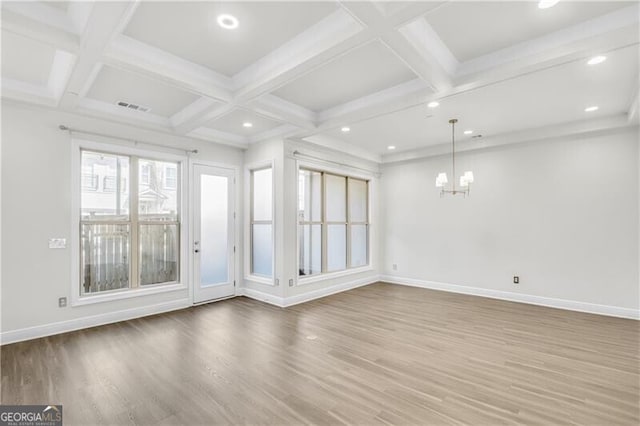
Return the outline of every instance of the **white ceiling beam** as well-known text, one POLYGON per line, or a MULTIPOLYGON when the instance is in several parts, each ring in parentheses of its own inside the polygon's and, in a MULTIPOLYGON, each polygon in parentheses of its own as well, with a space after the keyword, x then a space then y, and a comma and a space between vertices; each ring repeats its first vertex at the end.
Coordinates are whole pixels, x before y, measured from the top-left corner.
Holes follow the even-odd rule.
MULTIPOLYGON (((38 20, 34 20, 32 16, 25 16, 6 6, 18 4, 18 2, 4 2, 2 13, 2 29, 39 42, 45 44, 74 53, 78 52, 80 45, 80 37, 73 30, 73 26, 69 20, 69 27, 63 29, 38 20)), ((27 2, 21 4, 32 4, 27 2)))
POLYGON ((272 119, 284 122, 288 122, 298 127, 311 130, 316 128, 316 113, 298 105, 285 100, 274 95, 265 95, 247 104, 246 108, 266 117, 272 119))
POLYGON ((53 92, 46 86, 39 86, 3 77, 2 80, 2 98, 10 99, 22 102, 31 103, 39 105, 52 106, 56 106, 56 99, 53 92))
MULTIPOLYGON (((569 137, 608 133, 630 127, 625 114, 620 114, 587 121, 582 120, 537 128, 522 130, 484 137, 480 140, 473 139, 456 142, 456 152, 461 152, 481 150, 496 147, 515 144, 539 142, 545 140, 551 140, 569 137)), ((383 164, 407 161, 436 156, 447 155, 451 153, 451 145, 449 140, 442 143, 424 148, 383 155, 382 160, 383 164)))
POLYGON ((615 30, 611 33, 589 38, 585 40, 581 40, 535 55, 474 74, 455 79, 455 87, 449 91, 439 94, 443 98, 515 78, 579 60, 586 60, 595 53, 603 53, 638 44, 638 29, 635 25, 615 30))
MULTIPOLYGON (((342 10, 338 10, 280 47, 248 67, 233 77, 233 87, 236 89, 232 99, 228 101, 227 112, 236 107, 246 107, 266 116, 277 119, 284 119, 285 116, 294 119, 294 123, 304 128, 312 128, 316 124, 304 118, 309 115, 297 106, 297 112, 270 97, 254 103, 259 97, 267 95, 271 91, 335 57, 364 42, 371 38, 371 34, 361 34, 362 27, 342 10)), ((200 112, 178 126, 176 130, 181 133, 190 133, 219 116, 222 108, 213 104, 211 107, 200 112)))
POLYGON ((344 10, 340 9, 309 28, 272 52, 241 71, 233 77, 236 89, 236 98, 242 101, 251 100, 264 94, 268 93, 332 59, 371 39, 373 35, 369 33, 362 33, 363 28, 348 14, 344 10))
POLYGON ((340 140, 324 135, 316 135, 305 138, 291 137, 288 140, 307 145, 312 144, 327 149, 354 157, 357 159, 362 159, 376 163, 380 163, 382 161, 381 156, 358 146, 346 143, 340 140))
POLYGON ((114 36, 122 30, 131 17, 139 2, 99 2, 94 4, 88 17, 81 38, 81 43, 76 63, 60 100, 60 107, 65 109, 73 108, 76 104, 80 94, 86 92, 96 75, 96 70, 102 59, 103 53, 114 36))
POLYGON ((216 105, 220 105, 220 103, 210 98, 204 96, 199 98, 195 101, 185 107, 181 110, 173 114, 170 118, 170 123, 174 128, 179 126, 186 122, 193 117, 210 108, 216 105))
POLYGON ((223 102, 229 102, 232 98, 232 80, 205 67, 188 61, 157 48, 123 35, 117 35, 105 51, 103 61, 107 64, 117 68, 135 72, 185 90, 213 98, 223 102))
MULTIPOLYGON (((419 3, 409 9, 400 9, 397 15, 386 17, 372 2, 346 2, 341 5, 356 19, 379 36, 380 40, 402 60, 407 66, 436 92, 449 89, 452 85, 450 76, 445 69, 438 61, 435 55, 428 50, 434 43, 430 43, 424 41, 426 37, 436 35, 432 29, 429 34, 425 29, 428 25, 424 19, 420 19, 422 14, 432 9, 434 5, 427 2, 419 3), (397 26, 405 23, 409 16, 413 19, 412 23, 406 24, 405 30, 398 32, 397 26), (411 11, 411 15, 406 15, 407 10, 411 11)), ((452 56, 444 44, 439 42, 440 54, 443 50, 448 52, 449 60, 452 56)))
POLYGON ((264 131, 249 138, 249 142, 251 144, 278 137, 281 138, 286 138, 297 133, 299 127, 289 124, 283 124, 279 126, 269 130, 264 131))
POLYGON ((60 9, 43 2, 11 1, 13 2, 2 2, 3 13, 9 11, 22 16, 34 22, 42 24, 67 32, 76 33, 74 24, 66 12, 60 9))
MULTIPOLYGON (((598 36, 576 41, 525 59, 484 72, 459 78, 451 89, 434 94, 426 88, 417 86, 415 81, 382 91, 348 103, 334 107, 318 114, 318 127, 316 132, 320 132, 383 115, 426 103, 433 99, 441 100, 473 90, 491 85, 556 66, 563 65, 569 62, 585 59, 595 52, 603 53, 631 45, 638 44, 637 33, 637 26, 629 25, 598 36)), ((300 132, 301 137, 313 134, 312 132, 300 132)))
POLYGON ((231 102, 226 104, 216 103, 200 109, 195 113, 188 117, 180 123, 177 123, 174 127, 175 131, 180 134, 190 134, 195 130, 200 128, 211 122, 228 114, 237 108, 237 104, 231 102))
MULTIPOLYGON (((317 115, 319 122, 315 133, 355 123, 415 106, 426 102, 433 93, 421 79, 415 79, 408 82, 383 90, 326 110, 317 115)), ((309 135, 314 133, 308 132, 304 135, 309 135)))
POLYGON ((188 133, 187 136, 204 140, 209 142, 213 142, 235 147, 245 149, 249 146, 249 142, 246 137, 228 133, 204 127, 201 127, 188 133))
MULTIPOLYGON (((471 74, 476 75, 481 72, 516 62, 530 60, 541 62, 546 55, 547 59, 556 52, 576 51, 581 44, 592 44, 588 40, 607 35, 618 30, 630 27, 638 24, 640 17, 640 4, 634 4, 629 6, 558 31, 499 50, 462 63, 458 68, 456 77, 463 77, 471 74)), ((637 30, 633 39, 637 42, 637 30)))

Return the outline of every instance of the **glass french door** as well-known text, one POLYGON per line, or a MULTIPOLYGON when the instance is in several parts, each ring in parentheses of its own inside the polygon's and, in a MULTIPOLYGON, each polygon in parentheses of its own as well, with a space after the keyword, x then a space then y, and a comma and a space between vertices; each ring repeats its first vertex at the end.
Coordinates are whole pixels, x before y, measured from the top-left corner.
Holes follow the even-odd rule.
POLYGON ((234 170, 198 164, 194 164, 193 168, 194 196, 193 195, 194 227, 193 249, 194 304, 232 296, 235 294, 234 281, 234 170))

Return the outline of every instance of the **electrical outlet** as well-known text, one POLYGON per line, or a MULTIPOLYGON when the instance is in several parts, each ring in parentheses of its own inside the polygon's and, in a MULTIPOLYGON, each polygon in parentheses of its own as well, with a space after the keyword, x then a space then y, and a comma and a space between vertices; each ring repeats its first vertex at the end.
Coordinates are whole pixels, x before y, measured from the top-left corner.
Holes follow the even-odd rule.
POLYGON ((513 276, 513 283, 515 284, 519 284, 519 276, 513 276))
POLYGON ((289 286, 292 287, 293 287, 293 279, 289 279, 289 286))
POLYGON ((60 297, 58 300, 58 304, 60 308, 62 308, 67 306, 67 298, 65 297, 60 297))
POLYGON ((397 264, 393 264, 392 267, 393 270, 396 271, 398 270, 398 268, 397 264))
POLYGON ((275 281, 275 286, 279 286, 279 279, 276 278, 275 281))

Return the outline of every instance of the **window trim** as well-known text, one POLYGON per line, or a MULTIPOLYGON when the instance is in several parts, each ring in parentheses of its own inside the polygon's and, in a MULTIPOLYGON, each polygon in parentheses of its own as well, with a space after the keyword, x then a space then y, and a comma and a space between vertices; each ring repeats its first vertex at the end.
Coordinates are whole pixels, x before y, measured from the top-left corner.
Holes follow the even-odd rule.
POLYGON ((276 240, 277 236, 276 211, 276 172, 275 161, 272 159, 245 165, 245 183, 246 187, 245 208, 244 259, 244 279, 248 281, 254 282, 266 285, 275 286, 277 281, 276 274, 276 240), (271 167, 272 173, 272 273, 272 278, 252 274, 252 244, 251 231, 253 211, 253 180, 252 175, 253 171, 266 169, 271 167))
MULTIPOLYGON (((296 160, 296 176, 296 276, 295 281, 296 285, 305 285, 331 279, 373 271, 374 256, 373 258, 374 247, 372 235, 372 216, 373 194, 375 183, 373 174, 365 174, 361 172, 353 172, 347 168, 333 167, 307 160, 296 160), (300 264, 300 223, 298 213, 299 188, 298 181, 300 170, 309 170, 346 178, 346 231, 349 235, 350 229, 348 183, 349 178, 367 181, 367 261, 366 265, 350 267, 350 236, 347 235, 346 269, 336 271, 324 272, 312 275, 304 276, 299 276, 300 264)), ((326 209, 325 203, 326 199, 325 180, 323 176, 322 181, 322 208, 321 212, 322 224, 322 269, 325 270, 326 260, 326 243, 325 228, 328 223, 325 219, 326 209)), ((362 224, 360 221, 354 224, 362 224)))
MULTIPOLYGON (((71 142, 71 248, 71 258, 70 303, 72 307, 168 292, 188 290, 188 264, 189 254, 187 250, 188 244, 189 217, 187 199, 187 179, 188 159, 186 155, 179 155, 160 150, 142 149, 119 143, 112 143, 98 142, 85 139, 73 138, 71 142), (178 169, 177 179, 180 183, 177 188, 178 194, 180 236, 178 242, 178 251, 180 256, 178 282, 153 284, 86 295, 81 295, 80 261, 81 191, 81 154, 82 150, 102 152, 119 155, 135 156, 150 160, 178 162, 178 169)), ((136 185, 137 179, 132 179, 129 183, 133 189, 136 185)), ((138 209, 130 208, 130 216, 133 211, 138 209)), ((131 173, 133 177, 139 173, 131 173)), ((131 227, 133 233, 133 223, 131 227)))

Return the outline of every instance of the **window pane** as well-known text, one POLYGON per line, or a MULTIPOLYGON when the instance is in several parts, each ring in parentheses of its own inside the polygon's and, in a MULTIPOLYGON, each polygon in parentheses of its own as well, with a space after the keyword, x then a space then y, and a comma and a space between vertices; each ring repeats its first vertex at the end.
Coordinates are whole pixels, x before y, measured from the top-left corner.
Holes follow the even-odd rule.
POLYGON ((272 224, 254 224, 252 227, 251 241, 252 253, 252 273, 258 275, 266 277, 272 277, 272 261, 273 257, 272 248, 272 224))
POLYGON ((228 282, 228 207, 228 178, 223 176, 216 176, 201 174, 200 197, 200 285, 204 286, 228 282))
POLYGON ((252 202, 253 210, 253 220, 258 221, 268 221, 272 220, 272 168, 267 168, 269 169, 256 170, 252 172, 253 186, 252 202))
POLYGON ((173 221, 177 221, 177 196, 178 198, 177 184, 174 188, 165 186, 167 171, 173 169, 176 177, 177 175, 178 163, 139 159, 138 163, 139 173, 139 192, 138 196, 139 200, 139 216, 140 220, 173 221))
POLYGON ((168 225, 155 224, 151 225, 142 224, 139 228, 140 258, 140 285, 145 285, 172 282, 178 281, 179 250, 178 239, 178 226, 174 224, 168 225))
POLYGON ((81 224, 81 263, 82 267, 81 274, 82 287, 81 292, 85 294, 120 289, 129 287, 130 231, 128 224, 81 224))
POLYGON ((321 173, 307 170, 299 170, 299 208, 299 221, 321 221, 321 181, 322 175, 321 173))
POLYGON ((81 156, 81 215, 83 220, 99 220, 103 219, 116 220, 127 220, 129 213, 129 190, 126 178, 129 174, 129 158, 125 156, 82 151, 81 156))
POLYGON ((346 269, 346 225, 328 225, 327 240, 327 272, 336 271, 346 269))
POLYGON ((352 225, 350 234, 351 240, 351 267, 363 266, 367 265, 367 255, 368 225, 352 225))
POLYGON ((346 178, 327 174, 326 177, 326 220, 329 222, 346 222, 346 178))
POLYGON ((355 222, 367 222, 367 181, 349 178, 349 209, 350 221, 355 222))
POLYGON ((302 276, 317 274, 321 273, 321 264, 322 238, 321 225, 300 225, 299 230, 300 246, 299 275, 302 276))

